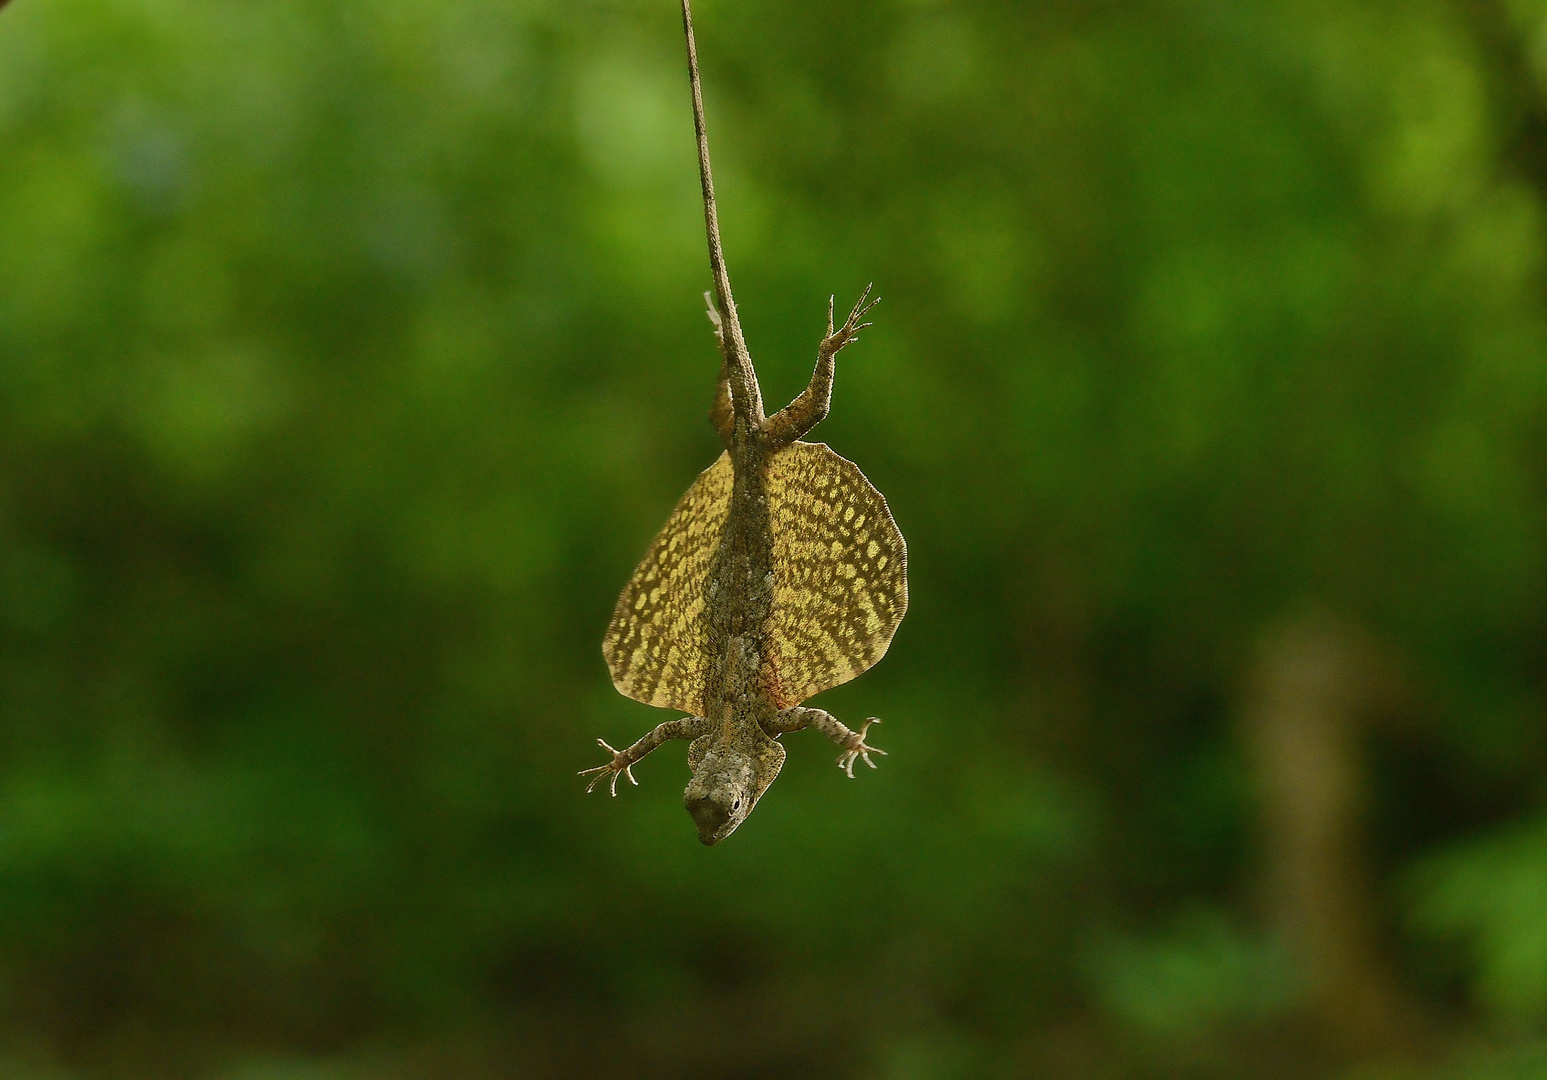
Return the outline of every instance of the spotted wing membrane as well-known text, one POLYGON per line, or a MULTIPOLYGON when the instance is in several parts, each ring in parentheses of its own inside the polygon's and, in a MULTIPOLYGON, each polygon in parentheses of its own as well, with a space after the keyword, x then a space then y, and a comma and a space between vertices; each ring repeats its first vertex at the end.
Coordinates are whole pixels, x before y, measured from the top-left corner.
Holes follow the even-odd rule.
POLYGON ((884 499, 857 467, 822 444, 796 442, 776 454, 769 463, 767 485, 773 541, 774 593, 770 683, 779 707, 795 705, 821 691, 848 681, 874 665, 885 653, 907 608, 906 546, 884 499))
POLYGON ((711 563, 728 516, 734 474, 729 454, 723 454, 684 494, 621 594, 602 646, 615 687, 627 697, 653 706, 673 708, 696 715, 702 714, 708 659, 708 628, 705 616, 705 590, 711 563))

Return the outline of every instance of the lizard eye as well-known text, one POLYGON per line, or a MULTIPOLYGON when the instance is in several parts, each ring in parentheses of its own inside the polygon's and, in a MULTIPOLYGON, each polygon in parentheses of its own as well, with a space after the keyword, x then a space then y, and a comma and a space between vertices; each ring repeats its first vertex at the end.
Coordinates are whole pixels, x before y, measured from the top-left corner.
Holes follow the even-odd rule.
POLYGON ((740 798, 735 799, 732 808, 733 812, 739 809, 741 802, 740 798))

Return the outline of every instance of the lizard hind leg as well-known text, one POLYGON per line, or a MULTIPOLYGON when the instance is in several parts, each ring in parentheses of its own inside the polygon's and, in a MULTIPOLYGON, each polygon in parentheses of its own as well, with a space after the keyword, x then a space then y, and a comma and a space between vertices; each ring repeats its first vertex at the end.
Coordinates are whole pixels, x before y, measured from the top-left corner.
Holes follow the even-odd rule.
POLYGON ((872 285, 868 285, 841 328, 834 329, 834 298, 830 296, 826 335, 819 346, 817 362, 809 386, 789 404, 765 422, 764 431, 775 445, 785 445, 802 437, 827 416, 830 408, 836 353, 857 338, 858 332, 872 324, 861 321, 880 300, 870 298, 872 285))
POLYGON ((734 412, 729 377, 729 357, 725 341, 723 320, 715 306, 710 293, 705 292, 704 296, 708 317, 712 324, 722 359, 715 395, 709 413, 709 418, 727 451, 733 448, 734 412))

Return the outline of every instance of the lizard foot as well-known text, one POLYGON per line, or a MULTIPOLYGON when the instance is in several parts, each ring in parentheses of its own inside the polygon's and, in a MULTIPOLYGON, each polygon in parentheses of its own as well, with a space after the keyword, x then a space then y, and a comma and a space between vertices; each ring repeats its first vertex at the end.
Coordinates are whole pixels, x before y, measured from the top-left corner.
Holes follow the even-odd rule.
POLYGON ((861 321, 875 305, 879 303, 879 297, 873 300, 868 299, 873 285, 868 285, 853 308, 844 324, 835 331, 834 326, 833 296, 829 301, 829 316, 826 336, 820 346, 820 350, 823 355, 832 356, 856 338, 859 331, 873 324, 861 321))
POLYGON ((631 762, 627 761, 622 753, 614 749, 602 739, 597 739, 598 744, 613 755, 613 760, 601 766, 580 770, 579 775, 596 774, 586 788, 587 795, 604 779, 610 778, 610 794, 615 798, 619 775, 625 775, 632 784, 639 786, 631 771, 631 762))
POLYGON ((849 778, 854 778, 853 769, 856 759, 862 759, 866 765, 873 769, 878 768, 869 756, 872 752, 886 757, 886 751, 865 744, 865 736, 872 724, 881 722, 879 718, 869 717, 864 723, 859 731, 852 733, 844 743, 845 751, 837 760, 838 766, 845 771, 849 778))

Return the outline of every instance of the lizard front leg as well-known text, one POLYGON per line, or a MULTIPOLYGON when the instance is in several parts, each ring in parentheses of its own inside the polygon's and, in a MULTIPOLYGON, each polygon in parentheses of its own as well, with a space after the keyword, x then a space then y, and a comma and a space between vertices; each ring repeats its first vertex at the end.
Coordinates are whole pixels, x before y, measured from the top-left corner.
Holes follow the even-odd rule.
POLYGON ((836 354, 855 339, 859 331, 872 324, 860 321, 879 302, 879 298, 867 302, 872 286, 868 286, 841 328, 834 329, 833 297, 829 301, 829 314, 826 334, 819 346, 817 363, 810 384, 790 404, 765 421, 764 430, 775 446, 785 445, 800 438, 827 416, 830 406, 836 354))
POLYGON ((865 743, 865 736, 872 724, 881 722, 877 717, 869 717, 857 732, 847 727, 830 714, 819 709, 796 706, 781 710, 772 721, 764 724, 765 732, 772 736, 809 727, 815 727, 843 749, 837 763, 852 779, 855 759, 862 759, 866 765, 873 769, 877 767, 869 755, 873 753, 887 756, 885 751, 865 743))
POLYGON ((711 725, 707 719, 699 717, 685 717, 679 720, 663 722, 623 751, 617 751, 602 739, 597 740, 599 745, 613 755, 613 760, 601 766, 580 770, 579 775, 596 774, 585 791, 589 794, 600 781, 610 777, 611 794, 615 797, 618 777, 622 773, 637 787, 639 782, 632 775, 631 766, 666 741, 674 739, 695 739, 708 733, 711 725))

